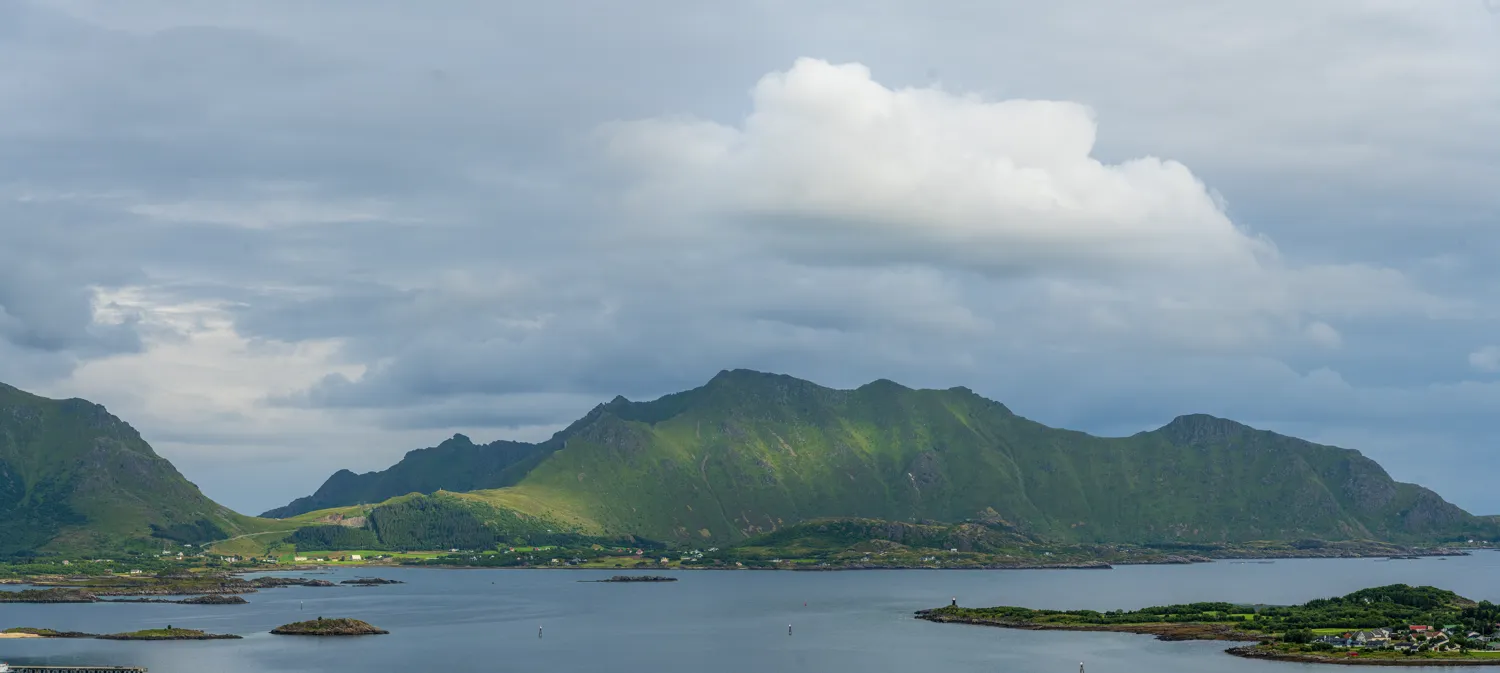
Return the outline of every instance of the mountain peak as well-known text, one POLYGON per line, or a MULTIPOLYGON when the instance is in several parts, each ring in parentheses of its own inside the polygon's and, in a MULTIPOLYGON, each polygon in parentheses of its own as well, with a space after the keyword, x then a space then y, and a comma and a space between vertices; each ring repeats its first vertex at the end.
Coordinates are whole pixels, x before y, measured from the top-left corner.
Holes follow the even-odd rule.
POLYGON ((740 368, 741 369, 722 370, 718 373, 708 382, 708 386, 735 384, 739 385, 768 382, 783 379, 791 379, 792 377, 780 374, 769 373, 740 368))
POLYGON ((1179 416, 1156 431, 1175 443, 1184 444, 1205 444, 1214 443, 1255 431, 1251 427, 1238 422, 1205 414, 1189 414, 1179 416))
POLYGON ((880 378, 860 386, 861 389, 882 390, 907 391, 911 389, 892 380, 884 378, 880 378))

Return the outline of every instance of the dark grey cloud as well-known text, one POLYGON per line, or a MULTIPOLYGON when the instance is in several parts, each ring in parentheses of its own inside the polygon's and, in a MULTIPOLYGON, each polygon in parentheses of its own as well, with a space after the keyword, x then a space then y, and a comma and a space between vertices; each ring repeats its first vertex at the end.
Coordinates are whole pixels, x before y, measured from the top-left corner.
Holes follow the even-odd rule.
POLYGON ((1494 307, 1500 202, 1500 25, 1481 2, 1376 8, 1364 3, 1041 3, 751 2, 722 7, 660 0, 632 3, 203 2, 0 2, 0 357, 0 379, 49 393, 88 395, 128 418, 215 497, 255 512, 311 490, 333 468, 375 469, 451 433, 536 439, 618 393, 638 400, 698 385, 723 368, 758 367, 848 387, 883 377, 922 387, 967 386, 1045 422, 1109 433, 1134 433, 1186 412, 1209 412, 1362 449, 1476 510, 1500 510, 1480 477, 1409 459, 1417 445, 1453 460, 1482 460, 1499 379, 1470 358, 1500 341, 1494 307), (1042 249, 1001 270, 971 262, 1018 252, 946 246, 929 238, 853 236, 798 213, 684 213, 675 204, 627 202, 644 177, 606 160, 610 123, 694 118, 732 129, 743 126, 756 81, 805 57, 865 64, 882 87, 929 87, 991 99, 1048 99, 1088 105, 1098 123, 1094 158, 1112 164, 1147 155, 1181 161, 1221 199, 1239 230, 1275 243, 1277 271, 1260 284, 1212 273, 1119 275, 1068 249, 1042 249), (277 466, 274 489, 243 486, 256 464, 277 466))

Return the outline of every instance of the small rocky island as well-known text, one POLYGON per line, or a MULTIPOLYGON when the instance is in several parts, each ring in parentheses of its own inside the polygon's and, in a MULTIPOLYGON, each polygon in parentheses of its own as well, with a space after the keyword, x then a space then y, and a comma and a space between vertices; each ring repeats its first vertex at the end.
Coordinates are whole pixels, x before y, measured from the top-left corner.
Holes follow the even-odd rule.
POLYGON ((175 628, 169 625, 163 629, 150 629, 121 633, 100 635, 78 632, 65 632, 47 629, 25 627, 8 629, 1 633, 15 637, 94 639, 132 641, 201 640, 215 640, 240 639, 242 636, 225 634, 211 634, 200 630, 175 628))
POLYGON ((341 581, 339 584, 345 585, 362 586, 371 586, 384 585, 403 584, 404 582, 397 580, 393 580, 381 578, 375 578, 359 578, 341 581))
POLYGON ((674 582, 679 580, 674 577, 651 575, 616 575, 606 579, 596 580, 581 580, 586 582, 609 583, 639 583, 662 582, 674 582))
POLYGON ((1162 640, 1215 640, 1257 643, 1229 648, 1226 652, 1240 657, 1310 663, 1393 666, 1463 666, 1500 665, 1500 653, 1492 648, 1500 644, 1500 607, 1490 602, 1476 602, 1440 588, 1389 585, 1292 606, 1264 606, 1211 602, 1103 612, 1094 610, 1042 610, 1020 607, 967 608, 956 605, 916 612, 917 618, 935 622, 994 626, 1015 629, 1125 632, 1152 635, 1162 640))
POLYGON ((272 634, 283 635, 342 636, 374 635, 389 634, 386 630, 380 629, 360 620, 346 618, 326 619, 320 617, 316 619, 284 625, 272 630, 272 634))

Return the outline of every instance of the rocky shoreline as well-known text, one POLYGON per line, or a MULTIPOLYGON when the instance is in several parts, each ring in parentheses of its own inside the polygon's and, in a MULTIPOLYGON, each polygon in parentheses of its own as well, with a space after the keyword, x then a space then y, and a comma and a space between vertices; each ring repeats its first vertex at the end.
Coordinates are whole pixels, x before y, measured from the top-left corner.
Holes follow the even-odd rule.
POLYGON ((222 600, 228 597, 257 592, 261 589, 293 586, 316 587, 332 587, 339 586, 328 580, 280 577, 261 577, 251 580, 226 576, 214 578, 140 580, 117 578, 82 578, 74 580, 37 581, 33 585, 45 588, 27 589, 17 592, 0 592, 0 602, 57 603, 128 602, 154 602, 200 604, 238 604, 245 600, 222 600), (148 597, 153 596, 201 596, 203 600, 111 601, 104 597, 148 597))
POLYGON ((97 602, 128 603, 182 604, 189 605, 230 605, 245 604, 249 602, 239 595, 208 594, 180 600, 140 598, 101 599, 97 602))
MULTIPOLYGON (((880 570, 1108 570, 1117 566, 1156 565, 1180 565, 1234 561, 1267 561, 1297 559, 1362 559, 1385 560, 1395 558, 1421 559, 1472 555, 1471 551, 1441 548, 1412 550, 1407 554, 1394 556, 1386 549, 1311 548, 1304 550, 1261 551, 1240 549, 1226 550, 1221 553, 1190 553, 1168 554, 1162 556, 1104 561, 964 563, 952 562, 939 566, 907 563, 884 564, 858 561, 826 565, 784 565, 747 567, 725 566, 671 566, 673 570, 747 570, 812 572, 880 570)), ((464 564, 421 564, 421 568, 464 570, 473 569, 526 570, 600 570, 598 567, 538 565, 510 566, 483 566, 464 564)))
POLYGON ((1352 657, 1333 654, 1323 655, 1308 653, 1282 652, 1259 646, 1242 646, 1227 649, 1226 653, 1243 658, 1276 661, 1336 665, 1406 667, 1458 667, 1481 666, 1500 666, 1500 658, 1480 658, 1470 659, 1413 657, 1391 658, 1352 657))

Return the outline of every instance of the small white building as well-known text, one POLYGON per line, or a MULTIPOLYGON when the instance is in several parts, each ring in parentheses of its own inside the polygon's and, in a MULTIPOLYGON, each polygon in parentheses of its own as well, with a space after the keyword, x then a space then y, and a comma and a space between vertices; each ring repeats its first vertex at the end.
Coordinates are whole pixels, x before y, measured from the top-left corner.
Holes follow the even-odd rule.
POLYGON ((363 560, 363 559, 362 555, 357 554, 354 554, 350 555, 350 560, 357 561, 363 560))
POLYGON ((304 556, 294 556, 294 561, 299 562, 304 562, 308 560, 308 558, 304 556))

